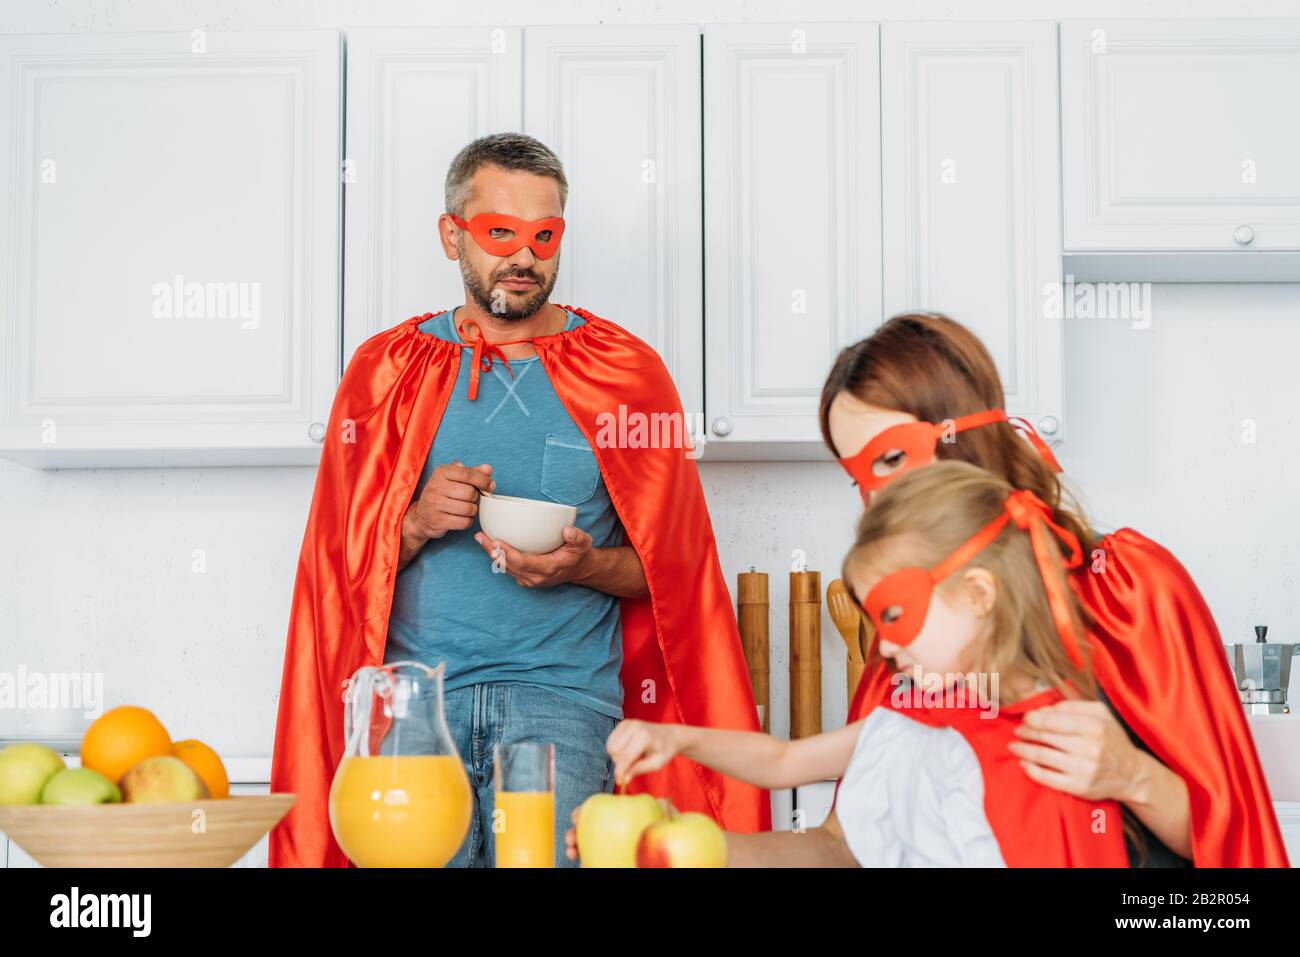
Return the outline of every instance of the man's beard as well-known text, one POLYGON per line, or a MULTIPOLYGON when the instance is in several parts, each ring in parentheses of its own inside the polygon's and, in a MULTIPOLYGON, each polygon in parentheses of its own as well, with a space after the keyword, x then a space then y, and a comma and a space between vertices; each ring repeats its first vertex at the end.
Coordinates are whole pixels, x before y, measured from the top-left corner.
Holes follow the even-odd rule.
POLYGON ((558 270, 551 275, 549 280, 526 269, 511 267, 491 277, 488 283, 481 282, 473 272, 467 258, 462 254, 459 263, 464 284, 474 301, 484 312, 507 322, 516 322, 531 318, 546 304, 558 275, 558 270), (493 293, 491 284, 507 278, 527 278, 537 283, 537 290, 521 302, 515 297, 503 290, 493 293))

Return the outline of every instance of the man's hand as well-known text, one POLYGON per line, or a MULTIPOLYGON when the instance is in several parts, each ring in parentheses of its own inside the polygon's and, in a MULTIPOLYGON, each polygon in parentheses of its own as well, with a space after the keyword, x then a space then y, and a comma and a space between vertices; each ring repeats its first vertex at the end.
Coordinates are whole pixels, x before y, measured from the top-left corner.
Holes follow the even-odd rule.
POLYGON ((492 465, 484 464, 471 468, 456 462, 436 467, 418 498, 409 506, 402 520, 399 570, 407 564, 427 541, 443 537, 449 531, 468 529, 478 511, 478 499, 481 491, 492 491, 496 486, 491 477, 492 465))
POLYGON ((591 536, 575 526, 567 526, 563 531, 564 541, 560 547, 546 554, 529 554, 521 552, 502 540, 493 540, 481 531, 475 534, 475 539, 490 557, 523 587, 547 587, 567 582, 578 582, 588 574, 588 563, 593 553, 591 536))

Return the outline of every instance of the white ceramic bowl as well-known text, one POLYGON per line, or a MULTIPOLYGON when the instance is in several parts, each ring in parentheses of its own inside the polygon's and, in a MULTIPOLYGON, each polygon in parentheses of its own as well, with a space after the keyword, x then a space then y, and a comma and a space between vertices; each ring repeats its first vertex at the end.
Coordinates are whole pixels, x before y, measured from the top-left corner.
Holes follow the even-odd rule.
POLYGON ((577 510, 574 506, 539 500, 483 493, 479 497, 479 520, 481 528, 489 537, 505 542, 522 552, 538 554, 552 551, 563 544, 563 529, 576 521, 577 510))

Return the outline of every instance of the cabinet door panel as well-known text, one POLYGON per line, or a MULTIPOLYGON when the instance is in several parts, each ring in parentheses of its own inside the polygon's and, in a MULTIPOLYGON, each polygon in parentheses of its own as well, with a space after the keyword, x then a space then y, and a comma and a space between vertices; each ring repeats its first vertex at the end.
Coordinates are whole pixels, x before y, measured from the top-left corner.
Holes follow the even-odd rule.
POLYGON ((975 330, 994 356, 1005 388, 1009 410, 1042 425, 1049 435, 1059 437, 1062 399, 1061 319, 1045 292, 1060 279, 1060 193, 1058 171, 1055 24, 1048 22, 999 21, 992 23, 887 23, 882 26, 882 95, 885 312, 940 311, 975 330))
POLYGON ((553 148, 565 165, 570 187, 561 265, 552 300, 582 306, 625 327, 657 349, 674 378, 687 412, 703 409, 700 121, 700 38, 697 26, 591 26, 530 28, 525 33, 525 130, 553 148))
POLYGON ((457 263, 447 260, 438 242, 437 219, 445 211, 444 184, 450 162, 465 145, 482 135, 521 129, 521 30, 501 28, 383 29, 357 29, 348 32, 346 200, 347 204, 344 363, 363 340, 414 315, 449 308, 464 302, 464 290, 457 263))
POLYGON ((869 332, 880 320, 879 50, 877 25, 821 23, 800 27, 765 25, 712 25, 705 27, 705 212, 707 416, 710 442, 820 442, 816 412, 822 383, 838 350, 869 332))
POLYGON ((6 455, 38 464, 196 464, 208 455, 266 461, 310 461, 319 453, 308 426, 327 417, 338 369, 339 35, 331 30, 206 34, 90 34, 0 37, 0 69, 8 95, 0 105, 5 148, 0 149, 0 177, 18 187, 8 195, 7 221, 15 225, 0 238, 4 315, 0 325, 0 356, 8 386, 0 396, 0 444, 6 455))
POLYGON ((1065 246, 1067 250, 1173 250, 1300 249, 1300 125, 1295 120, 1295 91, 1300 89, 1300 20, 1076 20, 1063 22, 1060 28, 1065 198, 1065 246), (1243 224, 1251 228, 1248 243, 1236 231, 1243 224))

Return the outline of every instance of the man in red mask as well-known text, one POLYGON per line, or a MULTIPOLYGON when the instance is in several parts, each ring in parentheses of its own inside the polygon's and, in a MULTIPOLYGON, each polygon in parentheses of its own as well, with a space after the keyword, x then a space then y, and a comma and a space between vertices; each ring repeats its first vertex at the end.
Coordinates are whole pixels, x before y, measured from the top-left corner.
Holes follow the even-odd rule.
MULTIPOLYGON (((493 746, 538 741, 555 744, 556 863, 565 863, 562 835, 574 807, 592 793, 613 788, 604 739, 621 716, 754 730, 758 718, 679 399, 663 363, 651 348, 608 320, 548 301, 558 273, 568 186, 558 159, 542 144, 522 134, 497 134, 470 143, 451 164, 438 232, 445 255, 460 264, 465 304, 411 318, 361 344, 335 397, 295 585, 272 769, 272 789, 299 795, 293 811, 271 834, 272 866, 343 866, 347 861, 330 833, 326 795, 343 750, 342 685, 358 667, 402 660, 446 664, 446 719, 474 791, 475 814, 453 866, 493 865, 493 746), (533 555, 484 534, 477 524, 480 497, 492 493, 572 506, 578 516, 553 551, 533 555), (618 448, 603 425, 616 415, 677 422, 680 441, 618 448)), ((766 793, 679 760, 636 787, 712 816, 728 830, 755 831, 771 825, 766 793)))

